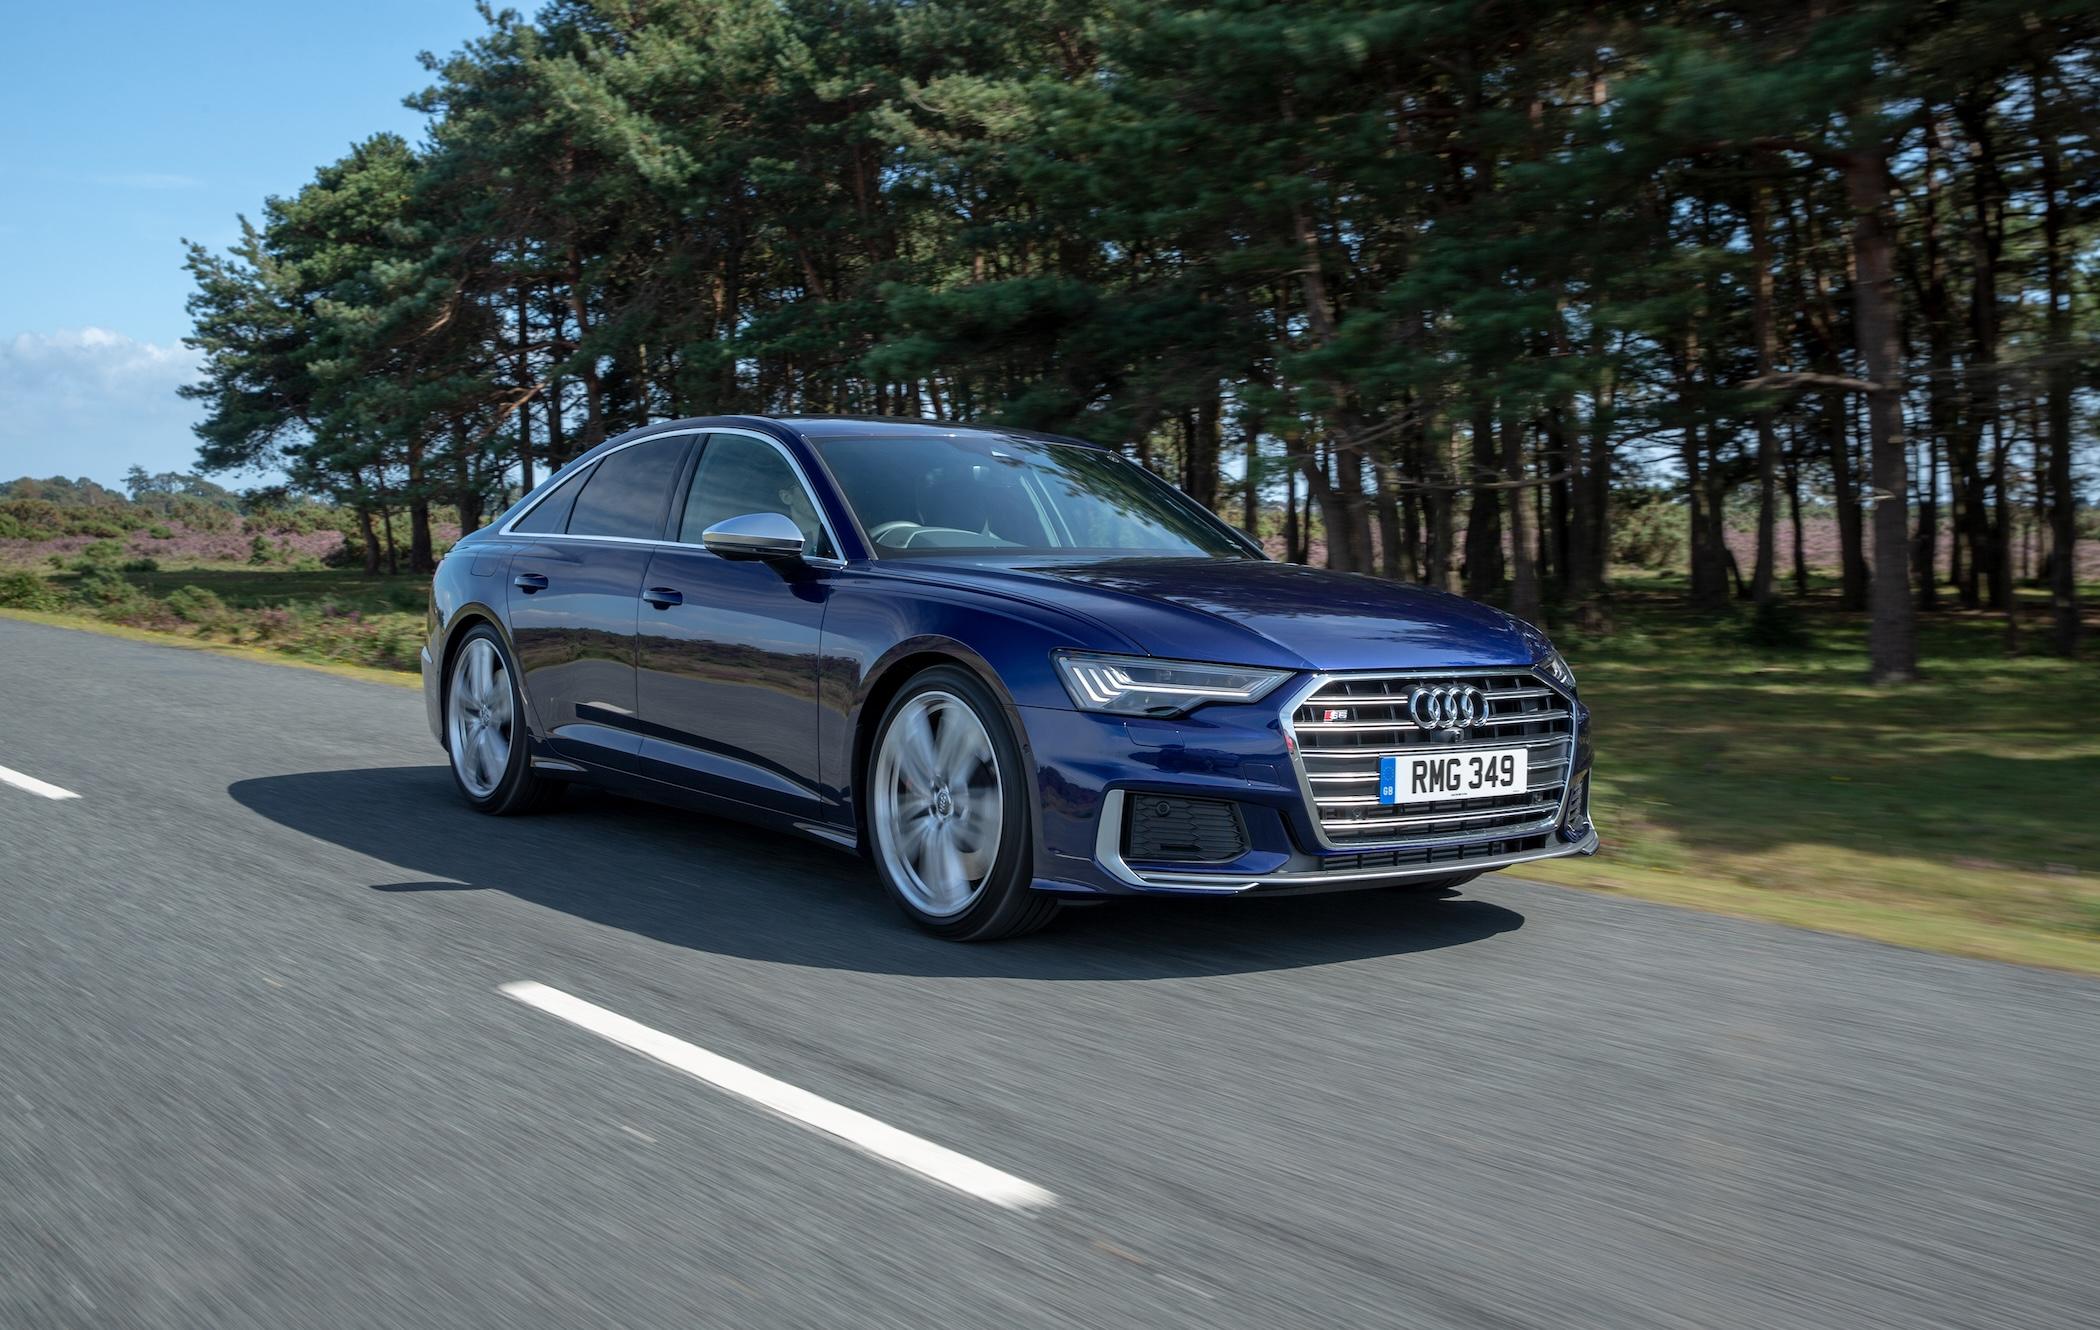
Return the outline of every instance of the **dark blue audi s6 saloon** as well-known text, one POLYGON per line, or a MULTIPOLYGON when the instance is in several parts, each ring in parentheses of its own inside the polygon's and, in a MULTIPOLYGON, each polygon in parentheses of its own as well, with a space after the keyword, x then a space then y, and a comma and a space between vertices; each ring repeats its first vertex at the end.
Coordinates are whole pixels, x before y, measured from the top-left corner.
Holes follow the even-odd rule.
POLYGON ((1588 809, 1589 721, 1569 668, 1540 632, 1494 609, 1415 586, 1282 564, 1166 483, 1108 448, 1037 434, 923 421, 735 416, 657 424, 596 446, 451 550, 436 576, 422 670, 428 713, 463 798, 486 813, 523 813, 577 780, 792 829, 865 854, 906 916, 945 938, 985 940, 1038 928, 1064 903, 1111 895, 1276 893, 1366 887, 1451 887, 1491 868, 1596 850, 1588 809))

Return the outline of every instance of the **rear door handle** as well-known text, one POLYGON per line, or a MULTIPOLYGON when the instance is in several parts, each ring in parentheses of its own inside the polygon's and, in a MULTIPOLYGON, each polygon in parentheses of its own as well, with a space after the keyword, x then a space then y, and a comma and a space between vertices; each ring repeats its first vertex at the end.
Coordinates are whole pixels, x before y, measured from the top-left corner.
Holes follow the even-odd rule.
POLYGON ((675 589, 663 587, 652 587, 642 592, 642 599, 658 609, 667 609, 684 603, 682 593, 675 589))
POLYGON ((523 573, 514 577, 513 586, 529 594, 547 588, 550 580, 544 575, 535 573, 523 573))

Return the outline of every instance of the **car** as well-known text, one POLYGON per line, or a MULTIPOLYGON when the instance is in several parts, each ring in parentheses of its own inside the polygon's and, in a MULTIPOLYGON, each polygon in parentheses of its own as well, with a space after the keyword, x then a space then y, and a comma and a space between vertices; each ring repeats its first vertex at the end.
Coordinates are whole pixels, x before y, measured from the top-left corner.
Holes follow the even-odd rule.
POLYGON ((1419 586, 1271 561, 1256 542, 1113 448, 1040 433, 923 420, 728 416, 654 424, 594 446, 447 552, 434 579, 421 667, 428 717, 464 801, 491 815, 539 809, 575 781, 792 831, 863 855, 907 918, 957 941, 1010 937, 1044 925, 1062 906, 1120 896, 1249 895, 1361 888, 1451 888, 1489 869, 1597 850, 1589 806, 1590 719, 1568 665, 1541 632, 1500 610, 1419 586))

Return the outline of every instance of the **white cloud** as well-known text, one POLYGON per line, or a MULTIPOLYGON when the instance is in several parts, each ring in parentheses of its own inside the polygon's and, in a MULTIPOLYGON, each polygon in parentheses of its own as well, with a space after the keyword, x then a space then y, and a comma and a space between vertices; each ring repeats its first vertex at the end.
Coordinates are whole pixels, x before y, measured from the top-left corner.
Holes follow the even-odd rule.
POLYGON ((0 340, 0 482, 23 475, 89 477, 115 487, 133 463, 152 471, 194 469, 197 442, 190 427, 200 416, 199 405, 176 396, 176 387, 199 378, 199 354, 187 347, 144 342, 107 329, 89 327, 48 333, 23 332, 0 340))

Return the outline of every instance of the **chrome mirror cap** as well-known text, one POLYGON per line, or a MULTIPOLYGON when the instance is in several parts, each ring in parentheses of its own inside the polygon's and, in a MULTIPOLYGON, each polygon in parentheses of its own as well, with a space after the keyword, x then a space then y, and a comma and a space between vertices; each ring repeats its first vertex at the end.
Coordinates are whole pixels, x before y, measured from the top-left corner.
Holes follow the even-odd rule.
POLYGON ((805 550, 805 538, 799 526, 787 516, 772 511, 736 516, 712 525, 703 531, 701 539, 705 548, 724 557, 767 559, 799 558, 805 550))

